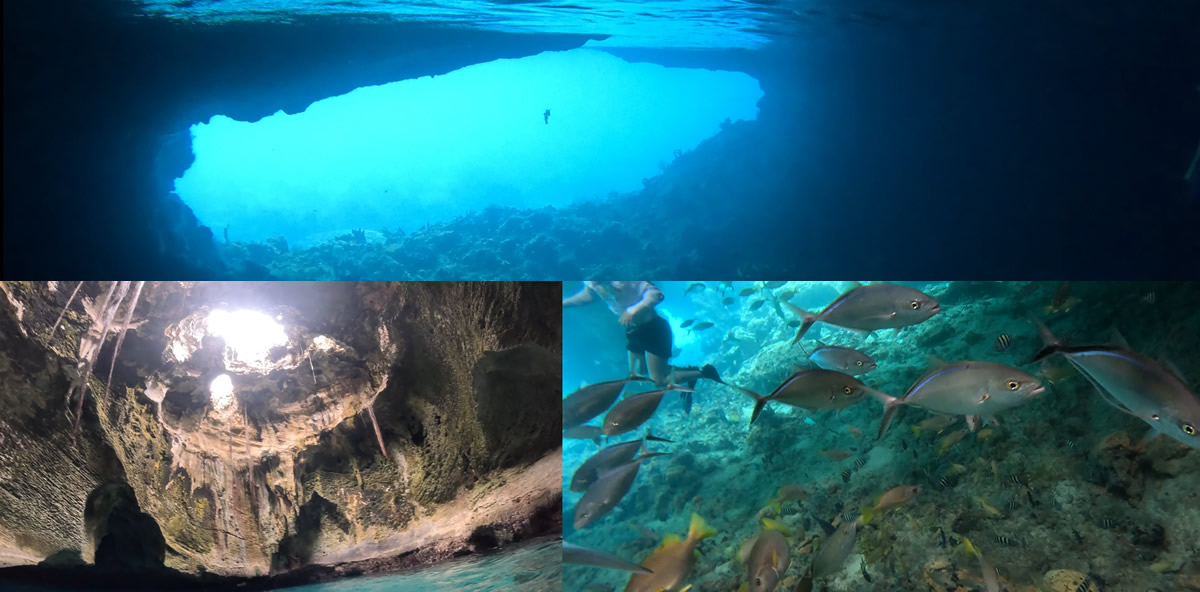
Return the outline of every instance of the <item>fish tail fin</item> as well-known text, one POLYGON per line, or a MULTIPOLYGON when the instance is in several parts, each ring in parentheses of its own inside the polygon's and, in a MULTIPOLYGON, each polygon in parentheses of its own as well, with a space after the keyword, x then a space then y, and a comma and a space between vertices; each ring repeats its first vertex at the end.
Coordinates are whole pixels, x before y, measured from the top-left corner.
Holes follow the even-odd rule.
POLYGON ((645 438, 646 440, 653 441, 669 443, 675 443, 671 440, 653 435, 651 431, 648 429, 645 438))
POLYGON ((774 511, 776 515, 780 514, 781 510, 781 500, 778 498, 773 498, 768 502, 768 506, 774 511))
POLYGON ((705 378, 722 384, 726 384, 721 378, 716 368, 710 364, 706 364, 700 368, 700 377, 705 378))
POLYGON ((1033 315, 1028 313, 1024 315, 1029 323, 1034 326, 1043 342, 1045 347, 1041 350, 1031 359, 1031 363, 1040 361, 1053 354, 1062 351, 1063 346, 1060 341, 1049 329, 1042 321, 1033 315))
POLYGON ((798 343, 808 331, 817 319, 817 317, 809 312, 789 302, 784 302, 796 315, 801 317, 802 323, 798 330, 796 335, 791 343, 794 344, 798 343))
POLYGON ((717 531, 708 525, 698 513, 693 513, 691 518, 688 535, 688 541, 697 541, 705 539, 717 534, 717 531))
POLYGON ((757 393, 746 388, 731 384, 727 385, 749 396, 755 400, 755 406, 752 412, 750 423, 753 424, 765 406, 769 399, 757 393))
POLYGON ((863 508, 861 516, 862 524, 869 524, 874 517, 874 511, 869 508, 863 508))
POLYGON ((890 398, 885 403, 885 412, 880 424, 879 430, 877 435, 877 439, 881 439, 893 420, 898 409, 903 403, 903 399, 894 398, 890 398))
POLYGON ((919 438, 921 430, 920 426, 910 426, 911 431, 912 430, 914 437, 915 437, 919 438))
POLYGON ((760 396, 761 397, 756 397, 756 402, 751 414, 750 423, 753 424, 764 409, 768 399, 760 396))
POLYGON ((979 556, 981 554, 978 550, 966 536, 961 536, 963 548, 965 552, 969 555, 975 556, 979 556))

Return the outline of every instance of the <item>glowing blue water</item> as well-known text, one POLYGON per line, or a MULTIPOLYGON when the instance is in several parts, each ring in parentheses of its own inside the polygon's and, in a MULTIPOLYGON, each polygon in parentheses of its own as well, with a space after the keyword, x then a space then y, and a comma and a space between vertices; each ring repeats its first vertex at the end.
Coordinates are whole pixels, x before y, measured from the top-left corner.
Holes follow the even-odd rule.
POLYGON ((754 78, 740 73, 664 67, 646 63, 631 63, 597 50, 574 50, 474 65, 448 74, 360 89, 315 103, 295 116, 280 113, 250 124, 220 116, 192 127, 195 162, 176 183, 176 191, 202 223, 220 232, 227 227, 230 240, 260 240, 282 235, 292 246, 304 246, 355 230, 408 230, 494 205, 535 208, 641 189, 643 178, 656 176, 680 152, 717 133, 722 120, 755 119, 761 91, 754 78))

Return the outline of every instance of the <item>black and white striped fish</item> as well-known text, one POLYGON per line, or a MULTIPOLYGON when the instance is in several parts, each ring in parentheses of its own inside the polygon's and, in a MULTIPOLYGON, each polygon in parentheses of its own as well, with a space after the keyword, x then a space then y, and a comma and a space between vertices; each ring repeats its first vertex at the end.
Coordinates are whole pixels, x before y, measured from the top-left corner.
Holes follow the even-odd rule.
POLYGON ((1003 333, 997 337, 994 346, 994 350, 997 352, 1003 352, 1007 350, 1011 344, 1012 340, 1011 336, 1007 333, 1003 333))

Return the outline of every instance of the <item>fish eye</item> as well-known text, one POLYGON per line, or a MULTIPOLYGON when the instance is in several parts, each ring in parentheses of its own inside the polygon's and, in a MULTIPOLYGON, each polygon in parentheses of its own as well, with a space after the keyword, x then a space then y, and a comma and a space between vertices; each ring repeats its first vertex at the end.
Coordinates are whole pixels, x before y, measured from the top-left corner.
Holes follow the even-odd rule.
POLYGON ((1011 380, 1009 381, 1008 381, 1007 385, 1010 391, 1014 391, 1018 389, 1020 386, 1018 382, 1016 381, 1011 380))
POLYGON ((863 364, 864 363, 860 360, 855 363, 859 366, 862 366, 863 364))
POLYGON ((1150 417, 1151 419, 1156 421, 1160 419, 1160 416, 1157 414, 1152 414, 1150 417))
POLYGON ((844 392, 844 393, 848 395, 851 394, 853 389, 851 387, 847 386, 843 388, 844 392))
POLYGON ((756 587, 760 587, 763 585, 761 577, 756 577, 755 580, 755 585, 756 587))
POLYGON ((1189 424, 1183 424, 1182 429, 1184 433, 1190 436, 1196 436, 1196 429, 1193 425, 1189 424))
POLYGON ((919 301, 912 301, 910 304, 911 308, 915 310, 919 309, 921 305, 919 301))

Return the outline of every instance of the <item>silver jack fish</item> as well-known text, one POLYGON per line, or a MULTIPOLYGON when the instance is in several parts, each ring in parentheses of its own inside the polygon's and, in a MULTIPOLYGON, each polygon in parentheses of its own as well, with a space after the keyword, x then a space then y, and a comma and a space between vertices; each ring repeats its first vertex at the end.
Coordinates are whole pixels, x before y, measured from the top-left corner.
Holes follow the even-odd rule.
POLYGON ((820 321, 844 328, 867 333, 882 329, 897 329, 922 323, 941 310, 936 299, 913 288, 889 283, 877 283, 866 285, 858 285, 843 294, 819 313, 814 315, 790 303, 785 303, 803 320, 792 343, 798 343, 816 321, 820 321))
MULTIPOLYGON (((872 389, 851 376, 838 371, 821 369, 806 369, 795 373, 786 380, 769 395, 765 397, 753 391, 734 385, 729 385, 755 399, 756 403, 751 416, 751 424, 755 421, 767 403, 773 401, 807 409, 842 409, 860 402, 872 389)), ((883 397, 887 396, 879 393, 883 397)))
POLYGON ((819 348, 808 355, 808 359, 822 369, 834 370, 853 375, 863 374, 876 368, 876 362, 868 355, 852 348, 837 346, 829 346, 819 342, 819 348))
POLYGON ((562 559, 564 563, 592 566, 644 574, 653 574, 651 570, 611 554, 562 541, 562 559))
POLYGON ((601 382, 584 387, 564 398, 562 402, 563 416, 563 428, 567 429, 581 425, 604 412, 614 403, 621 392, 629 382, 639 381, 652 382, 650 378, 638 376, 631 376, 624 379, 601 382))
POLYGON ((903 405, 912 405, 945 415, 965 415, 972 432, 978 424, 981 417, 993 423, 997 413, 1024 403, 1032 397, 1044 392, 1045 388, 1035 377, 1017 368, 992 362, 969 361, 937 367, 913 384, 902 398, 882 396, 886 409, 879 431, 879 438, 885 433, 899 407, 903 405))
POLYGON ((658 408, 665 393, 672 390, 687 392, 694 392, 692 389, 675 385, 671 385, 664 389, 642 393, 625 398, 612 407, 605 416, 602 426, 603 433, 610 437, 626 433, 636 429, 651 418, 658 408))
POLYGON ((1118 409, 1144 421, 1152 428, 1143 441, 1148 442, 1160 434, 1165 434, 1192 448, 1200 448, 1200 399, 1169 364, 1165 366, 1132 351, 1119 333, 1114 333, 1114 344, 1108 345, 1069 347, 1061 344, 1043 323, 1034 318, 1029 319, 1037 327, 1047 346, 1034 357, 1034 363, 1054 354, 1061 354, 1084 376, 1089 380, 1105 400, 1118 409))
MULTIPOLYGON (((581 464, 573 475, 568 490, 575 492, 585 491, 603 473, 619 465, 629 462, 646 440, 669 442, 671 441, 648 434, 646 438, 617 444, 606 447, 595 453, 581 464)), ((649 454, 646 456, 654 456, 658 454, 649 454)))
POLYGON ((580 499, 575 508, 574 525, 577 530, 596 521, 613 509, 628 492, 632 485, 642 461, 653 456, 658 456, 662 453, 645 455, 610 470, 601 475, 596 482, 591 485, 580 499))

